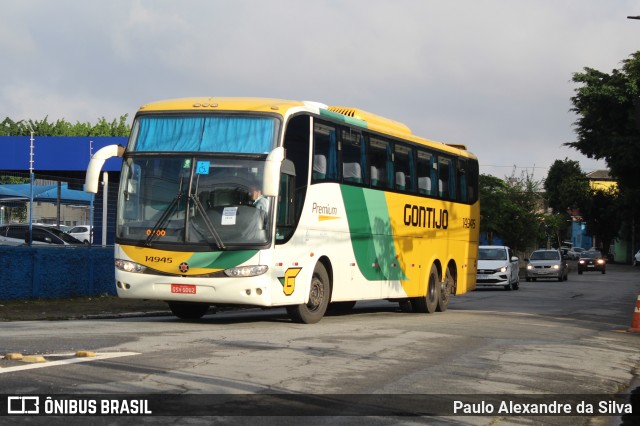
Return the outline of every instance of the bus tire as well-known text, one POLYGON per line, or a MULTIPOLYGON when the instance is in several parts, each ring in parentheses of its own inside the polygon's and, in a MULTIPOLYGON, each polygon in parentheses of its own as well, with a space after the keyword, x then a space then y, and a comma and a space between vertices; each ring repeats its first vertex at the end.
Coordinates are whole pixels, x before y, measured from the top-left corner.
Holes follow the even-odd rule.
POLYGON ((451 271, 450 265, 446 270, 444 281, 442 281, 436 309, 437 312, 443 312, 447 310, 451 295, 456 285, 455 279, 451 271))
POLYGON ((177 317, 184 320, 194 320, 199 319, 207 313, 209 309, 209 305, 205 303, 189 302, 168 302, 169 307, 173 314, 177 317))
POLYGON ((292 321, 298 323, 311 324, 319 322, 325 314, 329 303, 330 295, 330 287, 328 274, 323 264, 320 262, 316 264, 311 281, 309 300, 306 304, 295 305, 286 307, 288 314, 292 321))
POLYGON ((441 282, 436 266, 432 265, 428 278, 427 286, 425 295, 411 299, 411 302, 414 312, 421 313, 434 313, 438 304, 440 284, 441 282))

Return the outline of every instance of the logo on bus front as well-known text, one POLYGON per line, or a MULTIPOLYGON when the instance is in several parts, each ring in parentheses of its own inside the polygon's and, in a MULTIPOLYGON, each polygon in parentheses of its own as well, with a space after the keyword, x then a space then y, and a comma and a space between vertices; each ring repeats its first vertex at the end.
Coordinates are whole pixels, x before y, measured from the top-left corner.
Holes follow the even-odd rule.
POLYGON ((186 262, 182 262, 178 267, 180 271, 180 272, 184 273, 188 272, 189 268, 189 266, 186 262))

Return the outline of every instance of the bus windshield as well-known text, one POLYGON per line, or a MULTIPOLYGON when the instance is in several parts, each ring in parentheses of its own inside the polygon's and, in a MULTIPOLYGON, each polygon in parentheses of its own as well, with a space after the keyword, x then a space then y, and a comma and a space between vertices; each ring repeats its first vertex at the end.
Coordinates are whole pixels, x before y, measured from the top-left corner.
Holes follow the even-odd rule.
POLYGON ((119 242, 141 246, 157 246, 178 250, 223 250, 265 245, 269 241, 271 217, 269 199, 262 196, 260 192, 265 156, 230 156, 168 153, 161 156, 147 154, 126 156, 123 166, 116 235, 119 242))

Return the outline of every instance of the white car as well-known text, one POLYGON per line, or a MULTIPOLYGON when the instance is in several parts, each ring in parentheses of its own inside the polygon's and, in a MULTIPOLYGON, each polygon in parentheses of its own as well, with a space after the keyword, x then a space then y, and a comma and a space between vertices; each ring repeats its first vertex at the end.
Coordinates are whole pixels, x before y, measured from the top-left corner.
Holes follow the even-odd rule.
POLYGON ((515 256, 510 248, 506 246, 479 246, 478 261, 476 283, 477 286, 500 286, 507 290, 519 290, 519 258, 515 256))
POLYGON ((640 250, 638 250, 635 254, 632 262, 633 266, 637 266, 640 265, 640 250))
POLYGON ((76 226, 69 230, 67 233, 72 236, 84 243, 88 244, 92 242, 92 237, 90 227, 87 225, 82 225, 80 226, 76 226))

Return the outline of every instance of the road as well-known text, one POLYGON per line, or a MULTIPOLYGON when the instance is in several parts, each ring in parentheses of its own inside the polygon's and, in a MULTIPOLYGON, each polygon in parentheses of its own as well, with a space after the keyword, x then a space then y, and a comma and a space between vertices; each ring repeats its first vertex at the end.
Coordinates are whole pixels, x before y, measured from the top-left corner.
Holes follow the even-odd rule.
MULTIPOLYGON (((479 290, 453 298, 448 312, 429 315, 402 313, 396 305, 385 301, 359 303, 350 314, 327 316, 319 324, 305 325, 290 323, 283 309, 267 310, 254 309, 213 314, 198 322, 184 322, 171 317, 156 317, 95 320, 2 323, 1 353, 41 354, 46 363, 0 360, 0 384, 10 395, 91 394, 253 394, 292 393, 305 395, 458 394, 469 396, 491 394, 511 395, 526 394, 610 394, 628 392, 640 368, 640 333, 628 333, 640 287, 640 268, 610 264, 606 275, 591 272, 580 276, 573 270, 567 282, 521 282, 520 291, 479 290), (95 352, 96 357, 80 358, 73 355, 80 350, 95 352)), ((560 417, 545 418, 494 414, 490 416, 373 418, 349 417, 304 417, 306 424, 344 423, 353 424, 541 424, 541 419, 551 419, 549 424, 615 424, 620 418, 560 417)), ((242 418, 249 424, 276 424, 273 417, 224 417, 217 420, 235 425, 242 418)), ((128 424, 125 417, 95 418, 97 424, 128 424)), ((287 418, 278 418, 277 424, 298 424, 299 417, 287 418)), ((149 417, 150 424, 169 417, 149 417)))

